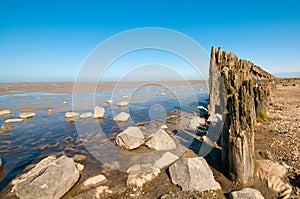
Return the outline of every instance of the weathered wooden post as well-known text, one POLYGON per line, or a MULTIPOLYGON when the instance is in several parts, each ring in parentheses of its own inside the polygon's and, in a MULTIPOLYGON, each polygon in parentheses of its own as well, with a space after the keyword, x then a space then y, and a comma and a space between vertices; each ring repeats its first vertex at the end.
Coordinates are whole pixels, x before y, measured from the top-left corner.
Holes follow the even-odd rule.
POLYGON ((233 53, 229 53, 213 47, 211 53, 210 76, 209 82, 210 88, 210 97, 209 114, 212 115, 219 113, 218 109, 223 106, 225 111, 225 120, 221 136, 222 154, 222 161, 224 170, 231 180, 235 181, 241 184, 246 184, 251 182, 254 177, 255 168, 254 145, 254 131, 256 126, 257 116, 265 114, 267 104, 266 100, 268 96, 268 92, 266 88, 261 86, 260 83, 263 79, 267 79, 273 77, 249 61, 244 60, 240 60, 233 53))

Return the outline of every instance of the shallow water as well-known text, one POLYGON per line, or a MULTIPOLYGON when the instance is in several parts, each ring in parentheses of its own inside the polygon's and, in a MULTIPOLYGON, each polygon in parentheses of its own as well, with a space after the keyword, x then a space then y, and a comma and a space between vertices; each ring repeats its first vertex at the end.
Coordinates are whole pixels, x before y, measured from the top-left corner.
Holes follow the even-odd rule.
MULTIPOLYGON (((128 126, 133 125, 139 122, 163 119, 172 114, 172 110, 181 109, 187 112, 194 113, 198 104, 205 105, 205 101, 208 97, 208 90, 198 89, 206 86, 202 84, 195 84, 191 87, 187 85, 158 85, 152 84, 143 86, 111 89, 105 89, 96 93, 86 93, 73 95, 69 93, 54 93, 45 91, 41 92, 26 92, 22 89, 17 93, 11 92, 1 92, 0 99, 0 110, 7 109, 11 110, 12 114, 8 116, 0 116, 0 126, 3 125, 5 120, 11 118, 17 118, 20 112, 25 111, 34 111, 37 115, 20 123, 12 124, 13 128, 9 130, 0 131, 0 157, 3 162, 3 168, 0 172, 0 190, 3 190, 13 178, 24 170, 29 165, 37 162, 42 158, 51 154, 60 154, 64 153, 71 156, 75 154, 89 154, 79 138, 88 140, 93 139, 100 130, 108 136, 106 137, 112 137, 128 126), (85 128, 84 133, 80 132, 80 136, 78 136, 79 130, 75 123, 67 121, 64 115, 67 111, 75 110, 80 113, 89 112, 93 112, 94 105, 103 106, 106 111, 104 119, 75 119, 81 121, 85 128), (130 122, 120 123, 115 123, 112 118, 121 111, 130 112, 131 118, 130 122), (116 104, 121 101, 129 101, 129 107, 118 107, 116 104), (105 103, 109 99, 115 100, 112 105, 105 103), (53 114, 48 114, 48 109, 56 110, 53 114)), ((27 83, 19 83, 21 88, 27 83)))

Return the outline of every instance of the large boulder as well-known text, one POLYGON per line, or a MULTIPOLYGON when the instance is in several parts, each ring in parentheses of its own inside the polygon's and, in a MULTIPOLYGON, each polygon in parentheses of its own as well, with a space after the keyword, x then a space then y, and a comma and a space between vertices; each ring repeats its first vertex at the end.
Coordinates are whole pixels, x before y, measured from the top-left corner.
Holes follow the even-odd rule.
POLYGON ((179 160, 169 167, 169 170, 171 178, 173 184, 177 184, 181 187, 183 191, 196 190, 201 192, 203 191, 210 190, 214 190, 221 189, 221 187, 218 182, 215 181, 213 174, 205 159, 201 157, 198 157, 194 158, 186 158, 179 160))
POLYGON ((149 148, 154 149, 159 151, 160 150, 171 150, 176 148, 176 145, 174 141, 164 130, 160 129, 152 136, 150 140, 146 142, 146 144, 149 148))
POLYGON ((119 122, 125 122, 129 120, 130 116, 129 114, 125 112, 123 112, 119 113, 115 118, 114 116, 114 121, 119 122))
POLYGON ((78 181, 79 177, 79 173, 72 158, 68 158, 67 156, 63 156, 57 159, 56 157, 50 156, 41 161, 32 169, 28 172, 18 177, 12 181, 13 186, 13 190, 19 198, 24 199, 49 199, 47 198, 55 199, 59 199, 72 188, 74 184, 78 181))
POLYGON ((30 118, 36 116, 36 113, 32 112, 23 112, 19 114, 19 116, 21 119, 25 119, 30 118))
POLYGON ((193 130, 197 130, 199 126, 200 128, 201 124, 202 126, 205 125, 206 122, 204 118, 201 118, 197 116, 193 116, 190 120, 188 124, 188 127, 186 128, 193 130))
POLYGON ((127 185, 130 186, 134 186, 141 187, 146 183, 152 180, 153 179, 161 172, 159 168, 155 167, 150 164, 136 164, 132 166, 127 170, 128 177, 127 180, 127 185))
POLYGON ((177 160, 179 159, 179 157, 170 152, 167 152, 163 154, 161 158, 157 160, 154 164, 154 166, 159 168, 161 169, 171 164, 177 160))
POLYGON ((263 195, 258 190, 250 188, 245 188, 239 191, 234 191, 230 193, 230 198, 233 199, 264 199, 263 195))
POLYGON ((124 131, 117 135, 116 140, 116 144, 119 146, 130 150, 133 149, 137 148, 143 144, 144 144, 145 141, 144 136, 140 129, 137 127, 128 127, 128 128, 124 130, 124 131))
POLYGON ((103 107, 95 106, 94 109, 94 113, 93 118, 103 118, 105 113, 105 109, 103 107))

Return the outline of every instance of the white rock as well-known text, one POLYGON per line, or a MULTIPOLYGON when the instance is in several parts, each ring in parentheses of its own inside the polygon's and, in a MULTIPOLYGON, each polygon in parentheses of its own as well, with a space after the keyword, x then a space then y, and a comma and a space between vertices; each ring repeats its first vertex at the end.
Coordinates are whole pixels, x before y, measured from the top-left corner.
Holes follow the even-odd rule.
POLYGON ((117 104, 119 106, 128 106, 128 102, 126 101, 122 101, 117 104))
POLYGON ((172 165, 169 168, 169 170, 171 178, 173 184, 177 184, 181 187, 183 191, 196 190, 200 192, 208 190, 212 190, 221 189, 221 187, 218 182, 215 181, 213 174, 205 159, 201 157, 198 157, 194 158, 185 158, 177 161, 172 165))
POLYGON ((234 191, 230 193, 230 197, 233 199, 264 199, 263 195, 258 190, 251 188, 245 188, 239 191, 234 191))
POLYGON ((81 119, 89 118, 93 116, 92 112, 86 112, 88 113, 84 113, 79 116, 81 119))
POLYGON ((124 131, 117 135, 116 140, 116 144, 121 147, 131 150, 132 149, 137 148, 143 144, 144 144, 145 141, 144 136, 140 129, 137 127, 128 127, 128 128, 124 130, 124 131))
POLYGON ((80 114, 76 112, 66 112, 65 115, 66 118, 71 118, 78 117, 80 114))
POLYGON ((122 112, 118 114, 114 119, 114 121, 120 122, 124 122, 129 120, 130 116, 129 114, 125 112, 122 112))
POLYGON ((1 112, 0 110, 0 115, 7 115, 11 114, 11 111, 9 110, 2 110, 1 112))
POLYGON ((161 96, 165 96, 166 94, 167 93, 161 92, 161 96))
POLYGON ((209 111, 204 107, 202 106, 198 106, 198 109, 203 110, 207 112, 209 111))
POLYGON ((193 130, 197 130, 200 125, 205 125, 205 119, 201 118, 197 116, 193 116, 190 120, 188 124, 188 127, 186 128, 193 130))
POLYGON ((63 156, 58 159, 52 156, 50 156, 44 159, 28 172, 20 176, 16 179, 12 181, 13 186, 14 185, 13 189, 18 197, 22 199, 28 199, 39 198, 44 199, 48 198, 57 199, 61 198, 65 193, 69 191, 78 180, 79 178, 79 173, 72 158, 70 158, 63 156))
POLYGON ((5 123, 13 123, 25 121, 23 119, 17 118, 15 119, 9 119, 5 120, 5 123))
POLYGON ((32 112, 22 112, 24 113, 20 113, 19 116, 21 119, 25 119, 30 118, 36 116, 36 113, 32 112))
POLYGON ((95 106, 94 109, 94 113, 93 118, 103 118, 105 113, 105 109, 103 107, 95 106))
POLYGON ((106 181, 106 177, 104 175, 100 174, 99 175, 92 177, 91 177, 84 181, 83 186, 86 187, 92 187, 96 186, 105 181, 106 181))
POLYGON ((113 100, 107 100, 108 105, 109 104, 112 104, 113 102, 113 100))
POLYGON ((156 177, 161 172, 159 168, 155 167, 150 164, 136 164, 132 166, 127 170, 128 177, 127 180, 127 185, 130 186, 134 186, 141 187, 146 183, 150 181, 156 177))
POLYGON ((179 159, 179 157, 170 152, 165 152, 167 153, 163 154, 161 158, 157 160, 154 164, 154 166, 161 169, 167 166, 168 166, 174 162, 179 159))
POLYGON ((164 130, 160 129, 152 136, 150 140, 146 142, 146 144, 149 148, 157 150, 168 150, 175 149, 176 147, 176 145, 174 141, 164 130))

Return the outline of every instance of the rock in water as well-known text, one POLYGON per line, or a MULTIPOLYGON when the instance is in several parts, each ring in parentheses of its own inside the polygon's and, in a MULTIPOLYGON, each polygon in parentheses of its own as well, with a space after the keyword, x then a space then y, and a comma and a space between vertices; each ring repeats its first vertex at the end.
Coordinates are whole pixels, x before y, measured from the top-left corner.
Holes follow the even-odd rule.
POLYGON ((0 157, 0 169, 2 169, 2 164, 3 166, 2 160, 0 157))
POLYGON ((177 184, 181 187, 183 191, 196 190, 202 192, 202 191, 211 190, 221 189, 221 187, 218 182, 215 181, 213 174, 205 159, 201 157, 198 157, 194 158, 185 158, 181 160, 179 160, 169 167, 169 170, 171 178, 173 184, 177 184))
POLYGON ((174 141, 164 130, 161 129, 157 131, 146 144, 148 147, 157 150, 168 150, 175 149, 176 147, 176 145, 174 141))
POLYGON ((109 104, 112 104, 113 102, 113 100, 107 100, 108 105, 109 104))
POLYGON ((25 119, 30 118, 35 116, 37 115, 33 112, 22 112, 24 113, 20 113, 19 116, 21 119, 25 119))
POLYGON ((124 122, 129 120, 130 116, 129 114, 125 112, 122 112, 118 114, 114 119, 114 121, 120 122, 124 122))
POLYGON ((12 112, 9 110, 3 110, 1 111, 0 112, 0 116, 3 115, 8 115, 12 112))
POLYGON ((103 107, 95 106, 94 109, 94 113, 93 118, 103 118, 105 113, 105 109, 103 107))
POLYGON ((11 183, 14 185, 13 189, 18 197, 22 199, 47 199, 49 198, 54 199, 58 199, 62 197, 65 193, 69 191, 78 180, 79 178, 79 173, 72 158, 70 158, 63 156, 58 159, 52 156, 49 156, 36 165, 33 169, 17 178, 11 183))
POLYGON ((89 118, 93 116, 92 112, 86 112, 88 113, 84 113, 79 116, 81 119, 89 118))
POLYGON ((141 187, 146 183, 152 180, 153 179, 161 172, 159 168, 155 167, 150 164, 138 164, 131 166, 127 171, 128 176, 127 181, 127 185, 131 186, 131 185, 139 187, 141 187))
POLYGON ((85 155, 81 155, 75 154, 73 158, 74 161, 77 162, 81 162, 85 160, 86 158, 86 156, 85 155))
POLYGON ((191 120, 190 120, 187 128, 193 130, 197 130, 200 125, 205 125, 205 119, 201 118, 197 116, 193 116, 191 120))
POLYGON ((163 154, 161 158, 157 160, 154 164, 154 166, 161 169, 171 164, 177 160, 179 159, 179 157, 170 152, 165 152, 167 153, 163 154))
POLYGON ((80 114, 76 112, 66 112, 65 115, 66 118, 71 118, 78 117, 80 114))
POLYGON ((245 188, 239 191, 234 191, 230 193, 230 198, 235 199, 264 199, 264 198, 260 192, 258 190, 250 188, 245 188))
POLYGON ((119 146, 130 150, 138 147, 142 145, 145 141, 144 136, 140 129, 137 127, 128 127, 128 128, 124 130, 124 131, 117 135, 116 140, 116 144, 119 146))
POLYGON ((119 106, 128 106, 128 102, 126 101, 122 101, 117 104, 119 106))
POLYGON ((86 187, 94 187, 105 181, 106 181, 106 177, 104 175, 100 174, 99 175, 89 178, 88 179, 84 181, 83 186, 86 187))
POLYGON ((9 119, 5 120, 5 123, 13 123, 25 121, 23 119, 17 118, 15 119, 9 119))

